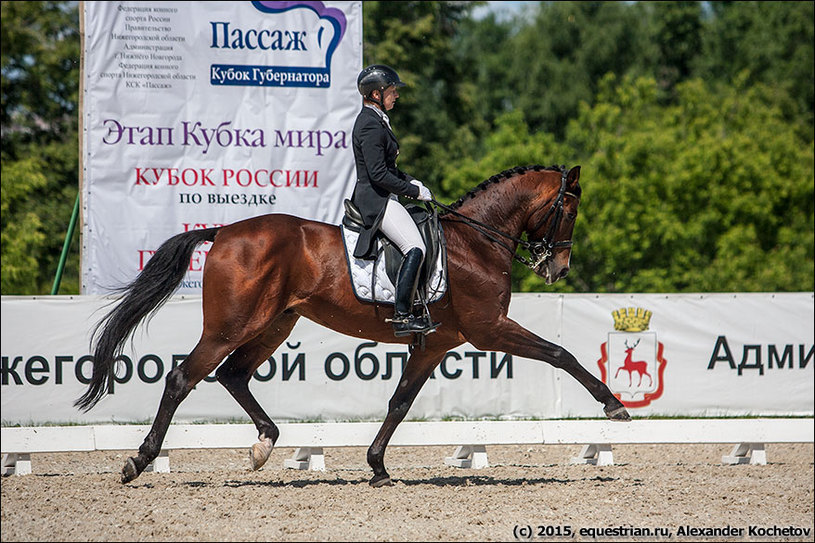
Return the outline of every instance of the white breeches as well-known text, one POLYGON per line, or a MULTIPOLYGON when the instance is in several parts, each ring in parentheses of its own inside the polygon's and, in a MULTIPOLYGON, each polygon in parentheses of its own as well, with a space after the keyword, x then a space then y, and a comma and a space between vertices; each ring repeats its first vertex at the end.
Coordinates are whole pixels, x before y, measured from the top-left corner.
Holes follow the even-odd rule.
POLYGON ((407 210, 396 199, 388 199, 385 212, 380 227, 380 231, 393 243, 399 248, 404 256, 413 248, 419 248, 424 255, 426 252, 422 238, 416 225, 407 210))

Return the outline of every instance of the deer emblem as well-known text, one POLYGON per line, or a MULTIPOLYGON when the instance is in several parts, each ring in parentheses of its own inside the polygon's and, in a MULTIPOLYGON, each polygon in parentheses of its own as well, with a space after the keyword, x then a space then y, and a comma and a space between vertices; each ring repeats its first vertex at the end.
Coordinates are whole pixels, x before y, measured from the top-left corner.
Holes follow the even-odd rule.
POLYGON ((632 372, 637 372, 639 375, 639 381, 638 386, 641 386, 643 375, 649 376, 649 386, 652 386, 653 383, 651 375, 647 371, 647 361, 633 361, 633 352, 641 340, 639 339, 630 347, 627 340, 625 342, 626 350, 625 348, 626 356, 623 365, 618 368, 615 374, 615 380, 622 369, 629 373, 629 388, 632 384, 632 372))

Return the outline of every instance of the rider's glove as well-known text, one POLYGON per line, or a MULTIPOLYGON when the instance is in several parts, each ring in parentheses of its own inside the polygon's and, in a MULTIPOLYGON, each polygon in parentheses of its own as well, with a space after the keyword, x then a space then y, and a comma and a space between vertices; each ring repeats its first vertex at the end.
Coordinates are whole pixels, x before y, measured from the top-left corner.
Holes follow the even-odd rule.
POLYGON ((426 187, 425 187, 421 181, 413 179, 415 180, 411 180, 411 183, 419 188, 419 194, 416 198, 422 201, 430 201, 433 199, 431 191, 426 187))

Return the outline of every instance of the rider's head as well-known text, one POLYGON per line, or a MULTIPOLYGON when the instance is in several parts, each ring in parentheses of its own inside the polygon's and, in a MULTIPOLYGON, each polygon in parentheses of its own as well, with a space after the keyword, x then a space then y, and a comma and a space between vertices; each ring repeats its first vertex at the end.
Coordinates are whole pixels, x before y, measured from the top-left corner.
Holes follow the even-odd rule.
POLYGON ((384 111, 386 110, 385 97, 386 91, 392 87, 394 90, 406 85, 400 79, 396 71, 388 66, 380 64, 376 64, 364 68, 360 73, 357 80, 358 89, 363 98, 378 105, 384 111))

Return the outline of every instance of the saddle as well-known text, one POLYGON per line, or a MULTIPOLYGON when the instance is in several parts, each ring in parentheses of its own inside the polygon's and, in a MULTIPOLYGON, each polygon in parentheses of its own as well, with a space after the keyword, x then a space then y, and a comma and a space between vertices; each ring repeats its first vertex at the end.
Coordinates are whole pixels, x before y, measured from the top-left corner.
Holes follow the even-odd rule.
MULTIPOLYGON (((437 214, 428 207, 412 204, 407 204, 406 208, 414 222, 417 226, 425 245, 425 258, 419 276, 417 294, 423 294, 422 298, 427 302, 428 298, 436 298, 428 292, 430 278, 436 277, 441 270, 442 276, 446 280, 446 247, 443 232, 437 214), (439 266, 445 269, 439 270, 439 266)), ((380 232, 376 234, 377 252, 377 260, 384 259, 385 271, 392 284, 395 285, 403 257, 399 248, 380 232)), ((361 213, 350 200, 344 200, 345 212, 342 222, 342 226, 354 232, 359 232, 364 225, 361 213)))

